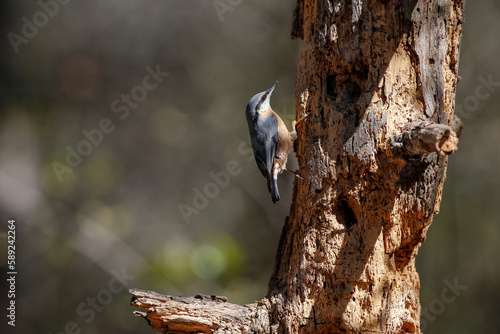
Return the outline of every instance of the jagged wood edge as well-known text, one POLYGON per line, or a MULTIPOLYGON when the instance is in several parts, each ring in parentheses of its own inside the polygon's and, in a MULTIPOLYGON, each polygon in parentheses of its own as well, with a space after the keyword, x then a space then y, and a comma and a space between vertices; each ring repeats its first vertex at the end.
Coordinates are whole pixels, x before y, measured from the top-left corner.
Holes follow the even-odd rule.
POLYGON ((134 315, 145 318, 155 333, 210 333, 227 330, 244 333, 249 332, 255 333, 264 332, 264 328, 269 325, 269 304, 267 299, 245 305, 229 304, 226 297, 210 295, 199 295, 191 297, 164 295, 151 291, 136 289, 128 290, 132 295, 131 305, 146 311, 134 311, 134 315))
POLYGON ((458 139, 461 133, 463 126, 458 117, 455 117, 451 126, 434 123, 433 121, 419 118, 405 125, 404 129, 402 133, 391 138, 391 148, 396 155, 421 155, 435 152, 441 155, 448 155, 456 152, 458 148, 458 139))

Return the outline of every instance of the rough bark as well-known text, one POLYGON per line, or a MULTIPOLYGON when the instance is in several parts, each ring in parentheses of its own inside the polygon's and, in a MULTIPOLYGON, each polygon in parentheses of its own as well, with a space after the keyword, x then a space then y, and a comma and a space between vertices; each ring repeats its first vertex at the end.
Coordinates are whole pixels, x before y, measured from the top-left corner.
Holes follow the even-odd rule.
POLYGON ((456 116, 451 126, 443 124, 437 124, 431 121, 423 119, 418 119, 405 125, 403 133, 402 134, 391 137, 391 147, 396 155, 415 155, 418 159, 420 155, 436 152, 442 155, 455 153, 458 148, 458 138, 460 134, 461 122, 456 116))
POLYGON ((153 292, 136 289, 131 289, 130 292, 133 296, 131 305, 150 311, 146 312, 134 311, 135 315, 146 319, 155 332, 164 333, 210 333, 214 332, 221 333, 227 332, 228 333, 243 332, 248 333, 258 331, 258 326, 263 324, 259 316, 258 310, 262 309, 263 319, 268 318, 267 309, 260 307, 258 303, 243 306, 227 303, 227 298, 220 296, 202 295, 198 295, 194 297, 186 297, 162 295, 153 292))
POLYGON ((302 179, 296 179, 290 215, 285 222, 267 297, 244 307, 209 299, 178 302, 183 307, 172 305, 172 297, 162 295, 147 299, 135 290, 133 305, 149 310, 141 314, 163 332, 176 332, 176 314, 192 317, 182 323, 204 323, 193 318, 208 319, 205 327, 190 332, 327 333, 420 333, 419 278, 415 268, 415 257, 435 214, 439 208, 447 164, 447 154, 455 152, 460 123, 452 122, 463 11, 462 0, 406 1, 361 1, 298 0, 291 37, 304 39, 296 81, 297 118, 309 115, 299 130, 296 148, 302 179), (207 307, 218 311, 209 316, 207 307))

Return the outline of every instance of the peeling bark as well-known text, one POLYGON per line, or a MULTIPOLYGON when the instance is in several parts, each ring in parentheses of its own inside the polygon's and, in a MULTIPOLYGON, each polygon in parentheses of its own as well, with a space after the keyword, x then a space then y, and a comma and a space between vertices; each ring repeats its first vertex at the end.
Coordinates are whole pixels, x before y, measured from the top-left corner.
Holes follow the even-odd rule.
MULTIPOLYGON (((294 15, 291 38, 302 38, 304 42, 298 66, 296 89, 297 119, 309 114, 299 130, 296 148, 302 179, 296 179, 290 215, 285 221, 267 297, 258 302, 243 306, 213 301, 194 301, 180 307, 164 300, 161 305, 135 298, 134 305, 149 310, 144 316, 150 321, 162 323, 153 328, 169 333, 179 321, 204 326, 201 332, 316 333, 420 333, 419 277, 415 267, 415 257, 435 214, 439 209, 447 163, 447 155, 455 151, 461 126, 453 117, 463 10, 462 0, 400 0, 363 1, 299 0, 294 15), (189 315, 189 319, 174 320, 172 314, 189 315), (193 315, 210 321, 192 320, 193 315), (214 315, 204 309, 214 309, 214 315)), ((195 332, 182 326, 184 332, 195 332)))

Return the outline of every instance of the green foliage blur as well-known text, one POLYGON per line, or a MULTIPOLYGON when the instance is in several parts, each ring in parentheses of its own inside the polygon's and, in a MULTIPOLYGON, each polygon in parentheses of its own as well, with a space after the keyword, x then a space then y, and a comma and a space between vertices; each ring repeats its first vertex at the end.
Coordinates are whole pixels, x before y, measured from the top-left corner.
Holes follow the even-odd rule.
MULTIPOLYGON (((8 327, 4 316, 0 324, 1 333, 61 333, 75 327, 86 333, 148 333, 152 331, 143 320, 133 317, 128 288, 140 288, 174 295, 214 294, 227 296, 232 303, 249 303, 265 296, 281 231, 291 200, 293 178, 285 173, 280 181, 281 202, 274 206, 249 150, 244 108, 250 97, 279 81, 273 97, 273 107, 289 126, 294 118, 294 83, 301 42, 289 39, 295 1, 233 1, 229 7, 215 7, 216 1, 187 1, 77 0, 10 1, 0 3, 0 28, 3 38, 0 44, 0 267, 7 273, 6 236, 8 219, 16 219, 16 328, 8 327)), ((500 266, 497 258, 500 251, 500 149, 499 86, 494 87, 487 98, 475 98, 482 78, 500 82, 499 58, 500 4, 494 0, 468 3, 460 63, 460 79, 456 103, 462 106, 463 132, 458 152, 450 158, 441 211, 436 217, 416 262, 421 279, 421 304, 428 311, 425 333, 468 333, 489 331, 500 310, 496 301, 500 296, 500 266), (442 290, 455 279, 467 288, 451 303, 440 302, 442 290)), ((0 305, 5 311, 7 283, 2 279, 0 305)))

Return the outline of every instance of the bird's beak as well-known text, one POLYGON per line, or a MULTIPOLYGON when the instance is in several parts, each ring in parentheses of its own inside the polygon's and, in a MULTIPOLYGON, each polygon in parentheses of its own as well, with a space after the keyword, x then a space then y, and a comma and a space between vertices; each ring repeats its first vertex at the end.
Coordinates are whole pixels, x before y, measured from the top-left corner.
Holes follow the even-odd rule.
POLYGON ((273 91, 274 90, 276 85, 277 85, 278 81, 277 81, 267 90, 269 94, 270 95, 271 95, 273 91))

